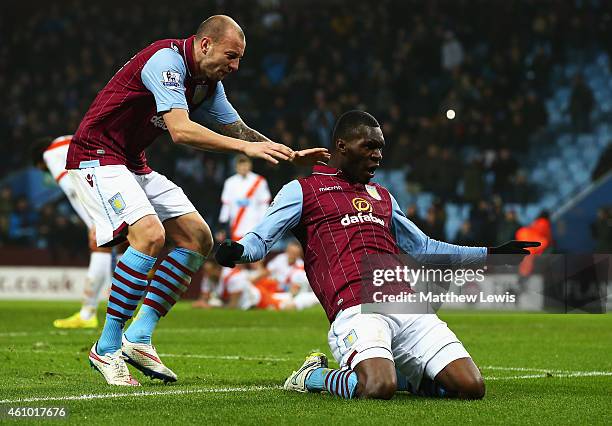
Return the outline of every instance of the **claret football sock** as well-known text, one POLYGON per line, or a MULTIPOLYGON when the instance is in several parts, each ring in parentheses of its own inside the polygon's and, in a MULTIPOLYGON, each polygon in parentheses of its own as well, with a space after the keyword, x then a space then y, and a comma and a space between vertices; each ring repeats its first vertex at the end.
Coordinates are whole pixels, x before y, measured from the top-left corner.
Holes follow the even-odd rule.
POLYGON ((103 355, 116 351, 121 348, 121 333, 125 322, 131 318, 139 302, 147 287, 147 274, 154 264, 156 259, 129 247, 118 262, 114 272, 108 304, 105 324, 97 346, 98 354, 103 355))
POLYGON ((180 298, 187 289, 195 272, 204 264, 205 257, 198 253, 184 248, 174 248, 167 256, 158 267, 152 279, 139 313, 124 335, 131 343, 139 343, 150 344, 153 332, 160 318, 165 315, 180 298))
POLYGON ((342 370, 323 368, 316 368, 306 379, 306 387, 311 392, 316 392, 327 391, 331 394, 345 398, 350 399, 354 397, 356 388, 358 381, 356 373, 351 370, 342 370))

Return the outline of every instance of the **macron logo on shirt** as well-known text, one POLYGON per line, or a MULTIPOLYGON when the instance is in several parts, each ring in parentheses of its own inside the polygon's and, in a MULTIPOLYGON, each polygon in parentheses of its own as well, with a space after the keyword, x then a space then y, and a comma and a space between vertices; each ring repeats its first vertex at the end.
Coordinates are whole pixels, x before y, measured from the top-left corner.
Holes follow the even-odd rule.
POLYGON ((342 187, 338 185, 335 186, 321 187, 319 189, 320 192, 333 191, 341 191, 342 189, 342 187))

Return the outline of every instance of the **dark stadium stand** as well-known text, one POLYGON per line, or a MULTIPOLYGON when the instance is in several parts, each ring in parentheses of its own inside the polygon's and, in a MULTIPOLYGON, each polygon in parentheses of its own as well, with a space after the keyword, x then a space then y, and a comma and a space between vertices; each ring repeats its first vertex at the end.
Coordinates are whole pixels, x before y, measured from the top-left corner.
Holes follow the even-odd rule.
MULTIPOLYGON (((108 9, 99 4, 68 1, 20 14, 20 5, 2 19, 0 90, 8 96, 0 109, 0 246, 13 246, 64 249, 72 244, 56 244, 52 235, 66 235, 67 229, 83 225, 58 219, 69 214, 69 207, 54 187, 29 168, 27 146, 36 136, 71 134, 99 89, 132 54, 155 39, 190 35, 204 17, 221 11, 234 16, 246 31, 247 49, 240 71, 226 81, 228 96, 245 121, 273 139, 293 147, 328 146, 333 121, 343 111, 356 108, 368 109, 381 120, 388 147, 377 180, 389 186, 405 209, 414 204, 415 218, 431 235, 452 241, 460 237, 458 230, 471 228, 469 238, 484 244, 492 244, 512 228, 530 222, 542 210, 555 210, 588 186, 597 160, 612 139, 610 59, 610 4, 606 2, 553 2, 423 1, 333 2, 277 2, 271 1, 177 2, 139 1, 123 2, 120 9, 108 9), (457 113, 453 121, 447 118, 448 109, 457 113), (7 58, 22 57, 18 65, 7 58), (19 55, 26 45, 28 53, 19 55), (54 210, 42 208, 50 203, 54 210)), ((169 138, 164 138, 147 151, 151 163, 183 188, 215 229, 221 185, 232 169, 229 157, 171 147, 169 138)), ((255 170, 267 176, 273 194, 284 183, 304 170, 258 164, 255 170)))

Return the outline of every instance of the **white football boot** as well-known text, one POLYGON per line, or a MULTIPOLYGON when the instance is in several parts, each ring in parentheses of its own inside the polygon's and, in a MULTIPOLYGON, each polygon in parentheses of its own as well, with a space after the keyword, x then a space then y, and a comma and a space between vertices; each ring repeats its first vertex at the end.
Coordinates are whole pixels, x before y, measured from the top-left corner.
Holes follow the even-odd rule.
POLYGON ((132 377, 124 360, 121 354, 121 350, 103 355, 98 354, 96 350, 97 341, 91 349, 89 355, 89 360, 91 367, 100 372, 108 384, 119 386, 140 386, 140 383, 132 377))
POLYGON ((150 344, 134 343, 128 341, 124 335, 122 338, 122 351, 126 362, 130 364, 152 379, 159 379, 165 382, 177 382, 177 375, 163 364, 158 355, 154 346, 150 344))
POLYGON ((327 357, 324 353, 314 352, 307 356, 304 363, 298 370, 293 372, 286 380, 284 384, 284 389, 299 392, 308 392, 306 385, 306 378, 317 368, 328 368, 328 361, 327 357))

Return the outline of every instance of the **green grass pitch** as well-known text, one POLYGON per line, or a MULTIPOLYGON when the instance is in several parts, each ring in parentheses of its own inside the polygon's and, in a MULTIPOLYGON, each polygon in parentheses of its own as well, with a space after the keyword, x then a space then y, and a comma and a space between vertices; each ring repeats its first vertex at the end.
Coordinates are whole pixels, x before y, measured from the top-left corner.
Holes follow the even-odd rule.
POLYGON ((298 367, 310 349, 320 348, 330 355, 326 340, 328 324, 320 308, 297 312, 192 310, 187 303, 181 303, 160 323, 154 342, 164 361, 179 375, 179 382, 169 385, 147 379, 136 371, 134 375, 144 386, 128 389, 107 386, 100 375, 89 368, 87 354, 99 331, 59 331, 52 328, 52 320, 72 313, 79 305, 66 302, 4 302, 0 303, 0 407, 68 407, 70 424, 310 424, 499 424, 612 424, 612 315, 541 315, 485 313, 445 313, 440 315, 463 342, 483 372, 487 386, 487 395, 483 401, 462 401, 427 399, 400 393, 391 401, 347 401, 327 395, 289 393, 279 389, 286 376, 298 367))

